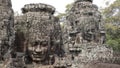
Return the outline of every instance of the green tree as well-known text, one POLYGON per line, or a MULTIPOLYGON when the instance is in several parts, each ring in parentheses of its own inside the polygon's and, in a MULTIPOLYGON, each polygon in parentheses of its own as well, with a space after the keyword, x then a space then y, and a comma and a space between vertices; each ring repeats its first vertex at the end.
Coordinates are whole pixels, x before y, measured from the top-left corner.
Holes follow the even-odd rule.
POLYGON ((103 14, 105 18, 105 22, 108 23, 112 23, 114 25, 120 25, 120 0, 116 0, 116 2, 115 0, 113 4, 112 4, 108 7, 107 7, 103 10, 103 14))
POLYGON ((65 24, 65 20, 67 19, 65 19, 67 15, 71 9, 73 5, 73 3, 68 4, 66 5, 66 9, 64 13, 57 13, 59 14, 55 17, 58 17, 60 20, 60 24, 63 31, 65 24))
POLYGON ((113 3, 109 6, 104 9, 103 10, 103 15, 104 19, 107 32, 107 42, 106 42, 109 46, 114 47, 112 48, 116 51, 120 51, 120 0, 115 0, 117 1, 113 1, 115 2, 113 3))

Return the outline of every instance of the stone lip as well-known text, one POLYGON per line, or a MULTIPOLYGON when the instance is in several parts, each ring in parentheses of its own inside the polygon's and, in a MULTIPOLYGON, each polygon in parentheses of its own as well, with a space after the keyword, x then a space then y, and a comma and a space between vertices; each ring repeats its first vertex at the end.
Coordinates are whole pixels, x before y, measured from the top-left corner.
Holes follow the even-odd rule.
POLYGON ((24 14, 28 12, 41 12, 42 11, 47 12, 53 14, 54 14, 55 10, 56 9, 52 6, 47 4, 39 3, 33 3, 29 4, 24 5, 23 9, 22 7, 22 13, 24 14))

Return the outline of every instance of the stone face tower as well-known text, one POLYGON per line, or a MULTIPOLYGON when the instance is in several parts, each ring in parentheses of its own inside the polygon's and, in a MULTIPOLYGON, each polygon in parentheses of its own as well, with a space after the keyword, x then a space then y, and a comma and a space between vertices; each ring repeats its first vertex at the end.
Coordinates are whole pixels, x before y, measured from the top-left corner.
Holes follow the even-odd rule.
MULTIPOLYGON (((67 18, 68 21, 69 19, 69 25, 71 26, 70 28, 72 29, 69 29, 73 31, 71 32, 81 33, 83 39, 87 42, 92 42, 99 43, 103 44, 105 41, 105 32, 103 26, 103 21, 102 21, 100 12, 98 10, 97 6, 92 4, 92 1, 90 0, 77 0, 74 4, 67 18), (104 40, 102 37, 104 34, 104 40)), ((82 42, 84 42, 83 40, 82 42)))
POLYGON ((46 58, 50 56, 47 56, 48 49, 50 49, 47 47, 50 47, 50 41, 51 37, 50 36, 52 32, 54 29, 53 20, 53 16, 52 14, 54 13, 55 9, 54 7, 44 4, 28 4, 26 5, 25 5, 23 9, 22 10, 22 11, 26 17, 26 19, 27 17, 26 22, 28 26, 27 29, 28 27, 28 40, 29 44, 28 49, 30 53, 31 51, 31 55, 29 55, 32 59, 33 61, 37 62, 42 63, 42 61, 44 61, 43 63, 47 64, 49 63, 45 63, 47 60, 49 62, 48 58, 46 58))
POLYGON ((25 5, 23 9, 22 10, 22 11, 26 17, 26 21, 28 24, 29 37, 29 41, 32 43, 35 43, 36 40, 36 43, 39 39, 39 41, 42 40, 40 41, 47 39, 47 36, 46 38, 44 37, 49 35, 51 30, 53 30, 53 23, 52 23, 54 20, 52 13, 53 14, 55 10, 55 8, 49 5, 41 4, 28 4, 26 5, 25 5), (42 38, 43 37, 45 38, 42 38))
POLYGON ((11 3, 11 0, 0 0, 0 59, 1 61, 1 57, 3 59, 2 55, 3 56, 5 57, 3 58, 7 57, 6 54, 8 50, 11 50, 11 48, 14 44, 13 45, 14 39, 14 16, 11 3))
MULTIPOLYGON (((86 68, 84 67, 86 63, 89 63, 93 61, 96 61, 101 58, 108 58, 112 57, 112 49, 106 47, 104 43, 105 43, 105 31, 103 25, 104 27, 104 22, 103 22, 101 14, 98 10, 98 7, 96 5, 92 4, 92 0, 76 0, 73 5, 66 18, 67 22, 66 21, 67 26, 68 27, 66 27, 68 36, 66 36, 67 40, 65 44, 65 46, 68 58, 69 57, 71 57, 71 61, 70 59, 72 66, 76 66, 75 67, 76 68, 86 68)), ((75 68, 73 67, 71 67, 73 68, 75 68)))
POLYGON ((16 42, 17 49, 18 47, 17 52, 25 53, 25 63, 30 63, 30 61, 32 66, 32 62, 36 62, 34 63, 38 64, 38 68, 40 63, 41 66, 52 65, 55 63, 55 57, 61 56, 63 55, 62 42, 62 35, 60 25, 58 22, 59 20, 58 18, 53 16, 54 12, 55 12, 55 8, 53 6, 45 4, 39 3, 35 4, 26 4, 22 9, 23 14, 24 15, 15 17, 15 22, 16 38, 17 36, 19 37, 15 39, 15 41, 20 43, 21 44, 17 44, 16 42), (26 42, 26 44, 25 45, 22 43, 26 42), (24 36, 22 39, 23 34, 24 36), (20 41, 21 39, 21 42, 20 41))

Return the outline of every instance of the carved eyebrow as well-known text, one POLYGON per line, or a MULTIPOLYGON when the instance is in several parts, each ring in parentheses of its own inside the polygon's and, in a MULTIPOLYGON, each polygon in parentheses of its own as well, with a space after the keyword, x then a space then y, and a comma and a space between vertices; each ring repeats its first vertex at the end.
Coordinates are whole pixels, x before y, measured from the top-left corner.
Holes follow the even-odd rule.
POLYGON ((39 44, 45 45, 48 44, 48 41, 44 41, 39 44))
POLYGON ((35 46, 39 44, 38 40, 37 42, 36 40, 34 43, 33 41, 33 46, 35 46))

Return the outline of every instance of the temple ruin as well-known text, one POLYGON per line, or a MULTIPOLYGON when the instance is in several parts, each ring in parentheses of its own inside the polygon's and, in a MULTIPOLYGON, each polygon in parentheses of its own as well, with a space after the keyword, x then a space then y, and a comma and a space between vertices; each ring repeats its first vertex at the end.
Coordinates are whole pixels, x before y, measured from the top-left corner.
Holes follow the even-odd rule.
POLYGON ((10 54, 8 55, 7 56, 8 52, 8 51, 12 51, 13 47, 14 43, 13 45, 14 39, 14 14, 12 9, 11 0, 0 0, 0 16, 1 14, 0 19, 0 61, 4 61, 6 57, 7 59, 10 54))
MULTIPOLYGON (((106 32, 104 26, 104 22, 102 18, 101 14, 98 10, 98 8, 96 5, 92 4, 93 0, 75 0, 70 10, 66 15, 64 23, 64 28, 62 31, 60 24, 60 20, 58 17, 54 16, 54 14, 56 10, 53 6, 47 4, 39 3, 35 3, 27 4, 21 9, 23 14, 22 15, 14 16, 14 11, 13 13, 12 7, 11 0, 0 0, 0 16, 1 14, 0 21, 1 25, 0 26, 0 68, 99 68, 99 66, 108 68, 106 67, 108 66, 104 64, 107 64, 112 67, 111 64, 113 63, 111 62, 116 63, 112 60, 113 58, 113 50, 105 44, 106 40, 106 32)), ((115 64, 114 63, 113 68, 119 68, 120 66, 115 64)))
POLYGON ((101 14, 98 10, 98 7, 96 5, 92 4, 92 0, 76 0, 73 4, 73 6, 72 6, 70 11, 69 11, 67 16, 66 19, 67 20, 66 25, 66 29, 65 27, 66 32, 63 32, 66 34, 67 32, 67 36, 64 37, 68 39, 66 41, 65 39, 65 43, 64 45, 66 49, 65 48, 68 57, 71 57, 71 63, 73 67, 71 68, 85 68, 86 64, 90 63, 94 61, 97 61, 102 58, 109 58, 113 57, 113 52, 111 48, 107 47, 106 43, 105 45, 106 36, 106 32, 104 28, 104 20, 103 22, 101 14))
POLYGON ((15 22, 15 26, 16 34, 19 38, 15 39, 16 42, 15 47, 16 45, 18 49, 16 50, 20 49, 22 51, 18 51, 16 52, 20 52, 25 54, 25 63, 28 64, 27 66, 31 65, 29 64, 34 65, 32 64, 33 62, 37 65, 39 65, 39 64, 44 67, 46 65, 53 65, 55 63, 55 59, 56 57, 60 57, 64 55, 64 50, 61 48, 63 47, 62 40, 62 34, 59 22, 59 18, 58 18, 54 16, 53 15, 55 11, 55 8, 53 6, 45 4, 39 3, 37 4, 26 4, 22 9, 23 15, 21 16, 16 16, 15 19, 16 19, 15 22), (21 37, 24 36, 23 38, 21 37), (18 43, 20 44, 17 44, 18 43))

